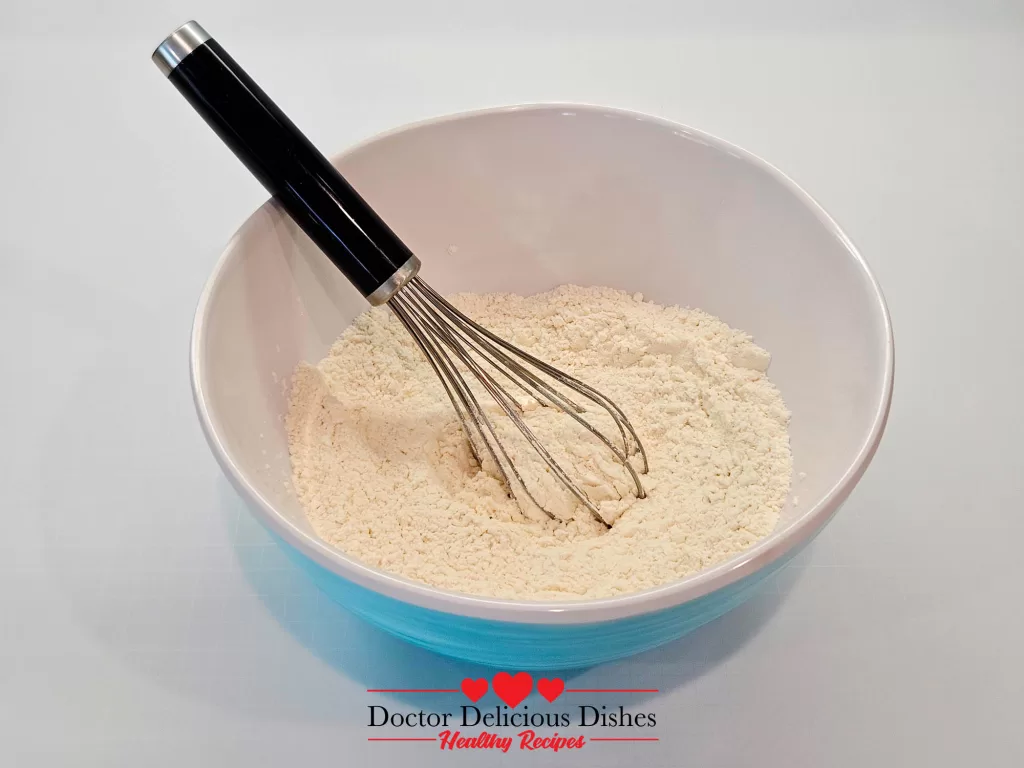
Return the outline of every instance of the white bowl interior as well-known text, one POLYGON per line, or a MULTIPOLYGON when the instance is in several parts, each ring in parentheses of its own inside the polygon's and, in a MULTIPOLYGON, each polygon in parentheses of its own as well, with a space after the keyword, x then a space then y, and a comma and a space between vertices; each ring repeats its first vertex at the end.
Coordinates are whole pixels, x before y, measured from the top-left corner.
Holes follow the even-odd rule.
MULTIPOLYGON (((848 471, 865 444, 884 400, 888 334, 884 310, 870 277, 842 235, 808 199, 768 168, 702 134, 657 120, 595 108, 537 107, 473 114, 403 129, 362 145, 336 161, 345 176, 422 259, 424 278, 441 291, 507 291, 530 294, 566 283, 609 286, 642 293, 655 302, 699 307, 752 334, 773 356, 770 372, 793 414, 791 435, 796 471, 807 475, 794 489, 801 503, 787 505, 775 536, 812 510, 848 471)), ((284 420, 289 376, 300 361, 319 361, 339 334, 367 305, 347 281, 271 202, 250 217, 233 239, 211 286, 200 330, 198 386, 208 408, 211 427, 242 476, 283 518, 312 533, 291 488, 284 420)))

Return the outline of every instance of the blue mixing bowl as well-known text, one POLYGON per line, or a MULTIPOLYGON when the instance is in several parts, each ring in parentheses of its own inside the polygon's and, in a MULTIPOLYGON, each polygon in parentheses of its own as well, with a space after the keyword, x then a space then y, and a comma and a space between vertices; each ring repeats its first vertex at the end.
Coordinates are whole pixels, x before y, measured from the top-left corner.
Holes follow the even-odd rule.
POLYGON ((436 589, 369 567, 317 538, 293 492, 284 422, 288 378, 299 362, 320 360, 343 329, 366 308, 366 303, 271 200, 255 212, 234 235, 203 292, 195 318, 191 352, 192 383, 199 418, 215 456, 254 514, 327 595, 367 621, 408 641, 443 654, 498 667, 531 670, 578 668, 640 652, 675 639, 738 605, 820 531, 860 480, 882 436, 891 400, 894 358, 890 319, 879 287, 861 256, 829 216, 795 184, 759 158, 699 131, 647 116, 577 104, 503 108, 436 119, 378 136, 335 159, 339 168, 422 259, 425 277, 441 291, 508 291, 530 294, 566 283, 605 285, 643 294, 655 303, 697 306, 750 333, 774 355, 770 372, 792 412, 791 437, 796 474, 793 496, 773 534, 734 558, 687 578, 636 594, 588 601, 522 601, 493 599, 436 589))

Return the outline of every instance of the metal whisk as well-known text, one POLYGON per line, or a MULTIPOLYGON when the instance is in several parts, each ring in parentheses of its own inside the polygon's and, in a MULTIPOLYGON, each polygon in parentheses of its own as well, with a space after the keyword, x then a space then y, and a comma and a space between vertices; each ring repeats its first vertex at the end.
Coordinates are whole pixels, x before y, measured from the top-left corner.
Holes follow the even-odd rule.
POLYGON ((640 474, 648 472, 648 460, 637 434, 622 410, 597 390, 520 349, 469 319, 419 277, 420 261, 219 44, 194 21, 177 28, 153 53, 154 62, 220 137, 306 233, 374 306, 386 303, 409 332, 443 384, 480 465, 488 457, 497 468, 509 491, 522 503, 521 494, 550 517, 555 518, 532 494, 474 390, 482 388, 507 416, 558 481, 604 526, 608 526, 594 503, 526 423, 520 402, 510 393, 506 383, 566 415, 604 444, 628 475, 639 499, 646 495, 630 457, 639 454, 643 465, 640 474), (608 437, 584 417, 586 410, 562 390, 568 389, 609 414, 619 432, 616 440, 608 437))

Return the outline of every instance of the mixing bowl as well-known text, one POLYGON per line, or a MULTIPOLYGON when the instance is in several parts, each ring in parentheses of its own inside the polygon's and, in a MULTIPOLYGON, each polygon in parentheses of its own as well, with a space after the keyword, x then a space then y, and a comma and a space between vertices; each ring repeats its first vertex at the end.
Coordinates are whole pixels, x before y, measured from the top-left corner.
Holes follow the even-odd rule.
POLYGON ((227 246, 201 297, 192 333, 191 368, 195 402, 204 432, 226 475, 288 555, 335 601, 387 632, 443 654, 503 668, 534 670, 577 668, 640 652, 678 637, 739 604, 818 533, 849 495, 870 461, 882 435, 891 399, 894 352, 889 316, 878 284, 847 236, 807 194, 761 159, 699 131, 640 114, 578 105, 540 105, 498 109, 446 117, 392 131, 360 145, 335 159, 341 171, 422 260, 425 279, 441 291, 537 293, 565 283, 609 286, 640 293, 658 303, 699 307, 748 332, 773 354, 770 372, 792 412, 795 502, 785 506, 775 533, 740 555, 691 577, 637 594, 590 601, 539 602, 492 599, 435 589, 364 565, 317 538, 292 490, 285 423, 289 376, 299 362, 320 360, 344 328, 368 305, 271 200, 249 217, 227 246))

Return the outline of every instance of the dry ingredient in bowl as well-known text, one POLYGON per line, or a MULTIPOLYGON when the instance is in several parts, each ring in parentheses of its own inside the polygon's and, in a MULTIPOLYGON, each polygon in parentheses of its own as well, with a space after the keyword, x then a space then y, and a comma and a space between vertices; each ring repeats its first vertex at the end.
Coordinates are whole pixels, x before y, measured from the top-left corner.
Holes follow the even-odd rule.
POLYGON ((294 487, 318 536, 362 562, 440 588, 493 597, 546 600, 608 597, 638 591, 682 578, 743 551, 773 531, 790 486, 792 463, 788 435, 789 413, 766 372, 771 357, 747 336, 700 310, 663 307, 614 289, 565 286, 533 297, 502 294, 454 296, 451 302, 489 329, 604 392, 626 412, 646 447, 651 469, 642 479, 649 497, 638 501, 614 464, 597 459, 592 440, 569 417, 534 403, 525 403, 526 418, 548 444, 563 446, 555 457, 586 477, 588 492, 613 527, 606 531, 586 510, 540 472, 535 496, 560 519, 551 521, 511 499, 493 467, 477 465, 444 389, 404 328, 384 306, 359 316, 317 366, 301 365, 294 377, 287 421, 294 487))

